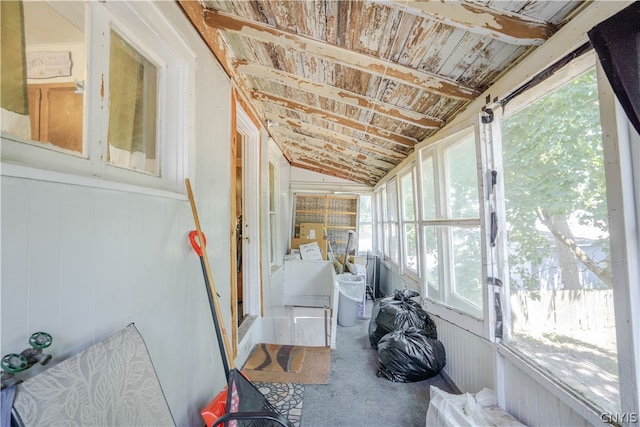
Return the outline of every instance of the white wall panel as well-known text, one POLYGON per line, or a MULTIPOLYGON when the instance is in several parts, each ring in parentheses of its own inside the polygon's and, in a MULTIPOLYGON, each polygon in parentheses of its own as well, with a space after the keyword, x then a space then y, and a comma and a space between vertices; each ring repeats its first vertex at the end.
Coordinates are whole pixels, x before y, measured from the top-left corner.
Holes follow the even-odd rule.
POLYGON ((413 284, 410 281, 404 282, 398 273, 398 266, 387 261, 382 261, 380 264, 379 275, 380 273, 379 282, 379 288, 383 296, 392 296, 395 290, 401 290, 406 287, 411 290, 419 291, 415 285, 408 287, 413 284))
POLYGON ((454 325, 437 317, 432 316, 437 326, 438 339, 443 343, 446 351, 447 363, 444 369, 447 374, 461 391, 475 393, 486 387, 496 391, 495 376, 495 366, 492 346, 489 342, 454 325))
POLYGON ((531 426, 586 426, 591 425, 587 420, 548 390, 520 368, 505 358, 501 358, 504 362, 504 384, 496 384, 496 370, 494 360, 494 353, 491 343, 452 324, 434 316, 438 333, 438 337, 445 347, 447 354, 447 364, 444 369, 461 391, 474 393, 486 387, 497 391, 497 387, 504 387, 505 409, 524 424, 531 426))
POLYGON ((28 316, 28 280, 26 272, 28 271, 28 223, 27 219, 29 206, 29 186, 15 181, 9 181, 2 179, 1 192, 2 197, 1 232, 2 241, 1 250, 2 257, 1 276, 2 291, 0 295, 2 304, 2 320, 1 324, 2 354, 17 351, 4 346, 4 342, 24 344, 23 339, 28 336, 29 327, 27 322, 28 316))
POLYGON ((93 301, 94 288, 93 279, 93 264, 95 248, 101 246, 96 240, 92 225, 95 221, 95 201, 93 192, 85 187, 68 185, 62 187, 62 203, 63 209, 60 220, 60 254, 59 258, 61 271, 60 278, 60 303, 61 307, 60 322, 60 330, 67 333, 55 338, 59 346, 61 358, 66 358, 80 351, 84 343, 93 341, 93 304, 83 303, 87 301, 93 301), (74 340, 69 339, 74 336, 74 340))
POLYGON ((28 294, 28 315, 27 326, 30 331, 37 331, 45 329, 50 323, 59 321, 60 299, 59 289, 60 281, 60 268, 59 261, 61 254, 60 249, 61 189, 59 185, 40 182, 35 182, 30 188, 29 194, 27 220, 29 224, 27 231, 27 270, 22 273, 26 274, 28 294))
POLYGON ((592 425, 561 400, 547 390, 530 376, 508 360, 504 358, 505 395, 506 399, 505 409, 526 425, 533 426, 587 426, 592 425))

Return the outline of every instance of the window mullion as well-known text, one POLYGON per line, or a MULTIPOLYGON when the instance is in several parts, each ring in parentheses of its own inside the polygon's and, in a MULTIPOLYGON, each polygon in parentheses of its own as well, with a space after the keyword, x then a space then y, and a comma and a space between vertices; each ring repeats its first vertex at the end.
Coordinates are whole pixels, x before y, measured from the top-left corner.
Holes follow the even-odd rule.
POLYGON ((86 129, 85 139, 87 146, 91 171, 94 176, 105 176, 108 144, 109 102, 109 70, 110 38, 110 22, 109 15, 103 5, 95 2, 89 2, 89 17, 87 48, 87 55, 89 67, 86 74, 88 83, 85 95, 87 116, 85 129, 86 129))
POLYGON ((484 179, 486 184, 485 196, 489 199, 484 208, 485 247, 489 263, 487 265, 487 277, 492 277, 501 281, 499 282, 493 281, 493 292, 498 293, 501 298, 502 313, 496 313, 493 300, 488 300, 491 325, 496 321, 496 316, 502 315, 502 337, 495 337, 495 330, 490 331, 490 337, 496 341, 509 338, 511 333, 510 287, 509 270, 507 256, 508 250, 507 233, 505 227, 507 223, 506 216, 504 176, 502 153, 501 128, 500 124, 503 113, 502 109, 494 112, 494 120, 489 126, 488 133, 484 138, 485 155, 486 159, 483 163, 486 167, 484 179), (491 247, 490 237, 491 233, 491 210, 495 213, 498 229, 495 244, 491 247), (492 192, 491 170, 496 172, 495 184, 492 192))
MULTIPOLYGON (((451 296, 453 292, 451 261, 450 226, 436 226, 436 232, 438 243, 438 255, 439 259, 438 266, 440 279, 439 288, 439 294, 442 302, 447 305, 451 305, 451 296)), ((444 147, 439 147, 434 153, 435 196, 436 204, 436 218, 441 219, 449 219, 448 205, 449 207, 447 192, 445 190, 448 186, 446 159, 444 151, 444 147)))
POLYGON ((439 262, 438 264, 440 279, 441 277, 439 290, 441 301, 447 305, 451 305, 451 298, 453 290, 451 263, 450 227, 442 227, 436 226, 439 252, 438 250, 439 262))
POLYGON ((423 301, 427 298, 429 290, 426 266, 427 262, 425 258, 426 250, 426 243, 424 237, 425 230, 424 219, 424 202, 423 198, 424 190, 422 187, 424 171, 422 165, 422 155, 419 151, 416 155, 416 159, 415 194, 416 224, 417 244, 418 272, 419 283, 421 284, 422 299, 423 301))

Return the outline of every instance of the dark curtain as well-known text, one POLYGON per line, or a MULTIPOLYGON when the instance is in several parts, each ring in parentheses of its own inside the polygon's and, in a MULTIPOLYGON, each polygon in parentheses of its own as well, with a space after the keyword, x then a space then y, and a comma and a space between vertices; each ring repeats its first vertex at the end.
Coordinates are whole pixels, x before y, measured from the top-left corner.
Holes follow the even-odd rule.
POLYGON ((598 55, 602 67, 619 101, 623 107, 629 119, 638 133, 640 133, 640 2, 635 2, 610 18, 600 23, 588 32, 589 39, 598 55))

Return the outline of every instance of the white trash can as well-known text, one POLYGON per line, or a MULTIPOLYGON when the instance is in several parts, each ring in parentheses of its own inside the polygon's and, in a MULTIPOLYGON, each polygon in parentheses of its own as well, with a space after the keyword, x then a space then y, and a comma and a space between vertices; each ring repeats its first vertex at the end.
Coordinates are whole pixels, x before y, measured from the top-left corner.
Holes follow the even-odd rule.
POLYGON ((348 274, 338 274, 337 277, 339 288, 338 315, 338 324, 342 326, 355 326, 359 309, 362 302, 365 289, 364 277, 347 273, 348 274))

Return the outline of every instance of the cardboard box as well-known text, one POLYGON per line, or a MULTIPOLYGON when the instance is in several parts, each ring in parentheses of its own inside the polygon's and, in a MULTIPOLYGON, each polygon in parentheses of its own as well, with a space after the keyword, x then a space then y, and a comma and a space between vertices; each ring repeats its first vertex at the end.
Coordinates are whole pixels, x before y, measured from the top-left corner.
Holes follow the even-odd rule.
POLYGON ((291 249, 299 249, 300 245, 309 244, 307 243, 317 242, 319 247, 322 254, 322 259, 327 260, 327 239, 312 239, 292 238, 291 241, 291 249))
POLYGON ((323 260, 323 255, 321 251, 317 241, 309 243, 300 245, 300 251, 301 259, 306 260, 323 260))
POLYGON ((349 262, 360 265, 365 265, 367 264, 365 256, 349 256, 349 262))
POLYGON ((311 239, 315 240, 326 239, 324 231, 324 224, 320 223, 300 223, 300 238, 305 239, 311 239))

